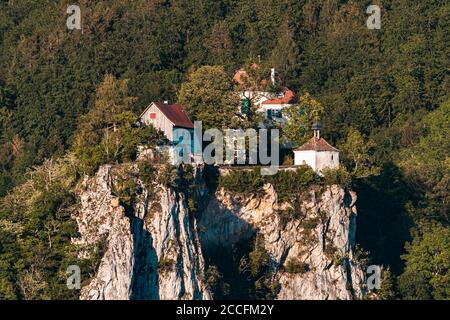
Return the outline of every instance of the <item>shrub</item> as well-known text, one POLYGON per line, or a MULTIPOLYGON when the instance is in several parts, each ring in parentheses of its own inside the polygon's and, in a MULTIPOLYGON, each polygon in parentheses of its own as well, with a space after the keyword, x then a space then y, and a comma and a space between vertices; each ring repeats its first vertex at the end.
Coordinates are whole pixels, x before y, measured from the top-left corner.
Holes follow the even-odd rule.
POLYGON ((423 273, 419 272, 410 271, 406 271, 398 277, 398 287, 402 297, 405 300, 429 300, 433 299, 432 294, 432 287, 429 282, 427 278, 423 273))
POLYGON ((310 271, 310 265, 304 262, 301 262, 295 259, 291 259, 286 263, 285 270, 286 272, 294 274, 302 274, 307 272, 310 271))
POLYGON ((336 254, 338 254, 338 250, 331 242, 331 240, 328 236, 326 240, 327 243, 324 250, 324 253, 327 258, 333 261, 335 258, 336 254))
POLYGON ((284 171, 280 171, 276 174, 272 176, 266 176, 265 178, 266 182, 268 182, 272 184, 278 195, 279 201, 284 202, 292 200, 293 196, 297 195, 303 192, 309 188, 313 184, 319 181, 318 177, 314 171, 310 167, 306 166, 302 166, 295 170, 284 171))
POLYGON ((229 191, 233 192, 249 194, 254 193, 260 193, 264 185, 264 181, 258 169, 249 171, 245 170, 231 170, 228 174, 220 177, 219 180, 219 186, 229 191))
POLYGON ((224 281, 223 276, 223 274, 219 271, 218 267, 214 265, 210 265, 207 270, 206 273, 206 279, 207 283, 214 295, 214 297, 221 297, 226 296, 230 294, 230 285, 224 281))
POLYGON ((169 164, 165 164, 161 169, 157 177, 157 182, 165 187, 170 188, 175 188, 177 184, 177 176, 178 176, 176 167, 173 166, 169 164))
POLYGON ((335 266, 339 266, 343 264, 344 262, 344 258, 346 258, 337 252, 334 252, 332 259, 332 264, 335 266))
POLYGON ((323 178, 325 185, 338 185, 346 188, 351 186, 352 180, 351 174, 345 169, 346 168, 342 166, 336 169, 331 169, 327 168, 322 171, 323 177, 323 178))
POLYGON ((138 166, 139 170, 139 176, 141 180, 147 187, 152 185, 154 183, 156 176, 156 171, 151 161, 141 161, 143 162, 139 162, 138 166))
POLYGON ((288 155, 284 157, 282 165, 285 166, 290 166, 294 165, 294 160, 292 156, 293 155, 288 155))
POLYGON ((257 276, 266 270, 270 263, 270 257, 264 246, 263 238, 257 237, 255 241, 254 248, 249 254, 250 271, 252 276, 255 277, 257 276))
POLYGON ((319 218, 312 218, 310 219, 304 220, 302 224, 303 228, 307 230, 311 230, 315 229, 319 222, 319 218))
POLYGON ((227 175, 219 177, 219 187, 222 187, 227 190, 240 193, 260 193, 265 183, 269 183, 272 184, 278 195, 279 201, 287 201, 291 200, 293 196, 298 194, 306 190, 314 183, 319 182, 318 176, 316 174, 309 166, 303 166, 295 170, 285 171, 279 171, 277 174, 269 176, 262 176, 259 169, 247 170, 232 170, 227 175))
POLYGON ((130 205, 136 193, 137 184, 133 176, 127 170, 123 168, 123 169, 117 171, 114 176, 113 189, 113 193, 120 198, 120 200, 129 205, 130 205))
POLYGON ((160 273, 164 273, 172 271, 175 264, 173 260, 170 259, 162 256, 158 263, 158 270, 160 273))

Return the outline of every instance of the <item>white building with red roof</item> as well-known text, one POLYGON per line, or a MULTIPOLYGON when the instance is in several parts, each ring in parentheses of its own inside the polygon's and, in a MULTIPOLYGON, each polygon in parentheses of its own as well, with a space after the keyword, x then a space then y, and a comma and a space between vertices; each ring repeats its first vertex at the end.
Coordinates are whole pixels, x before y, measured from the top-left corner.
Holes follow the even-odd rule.
POLYGON ((163 132, 166 137, 169 141, 173 142, 177 128, 193 129, 194 125, 188 115, 185 111, 183 106, 178 104, 170 104, 167 102, 152 102, 144 111, 139 118, 140 123, 147 125, 152 125, 154 128, 163 132))
MULTIPOLYGON (((272 92, 248 90, 246 87, 246 78, 248 78, 248 74, 245 69, 240 69, 234 75, 233 79, 242 89, 241 98, 243 106, 247 105, 247 109, 249 102, 256 106, 258 111, 266 115, 266 119, 280 122, 284 122, 286 120, 283 116, 282 109, 289 107, 297 102, 297 97, 295 93, 287 87, 283 87, 281 92, 278 93, 272 92)), ((274 86, 277 81, 281 81, 273 67, 271 70, 270 80, 274 86)), ((262 86, 266 85, 268 81, 264 79, 260 82, 262 86)), ((258 64, 252 64, 250 68, 258 68, 258 64)))
POLYGON ((297 102, 297 96, 293 91, 286 87, 284 87, 282 93, 270 99, 264 100, 259 107, 258 111, 262 112, 266 115, 266 119, 273 120, 283 121, 284 117, 283 116, 283 112, 282 110, 291 106, 297 102))
POLYGON ((332 146, 324 139, 320 135, 320 124, 316 123, 313 128, 314 132, 314 136, 307 142, 298 148, 294 150, 294 165, 307 165, 311 167, 317 173, 321 174, 322 170, 326 168, 334 169, 339 167, 339 150, 332 146))
POLYGON ((200 151, 196 151, 196 148, 201 145, 195 142, 194 125, 182 105, 178 104, 170 104, 167 102, 152 102, 142 113, 139 118, 139 122, 143 125, 151 125, 156 129, 163 133, 170 143, 168 146, 159 146, 159 150, 166 150, 172 163, 175 164, 182 155, 179 150, 190 150, 192 156, 194 156, 200 151), (189 141, 186 140, 186 133, 189 132, 189 141), (190 145, 187 145, 188 141, 190 145))

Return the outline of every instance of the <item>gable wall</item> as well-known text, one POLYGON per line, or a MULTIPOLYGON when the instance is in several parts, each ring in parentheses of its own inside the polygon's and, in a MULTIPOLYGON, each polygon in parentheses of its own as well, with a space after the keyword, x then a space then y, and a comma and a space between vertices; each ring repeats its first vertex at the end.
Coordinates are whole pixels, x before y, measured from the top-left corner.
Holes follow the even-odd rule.
POLYGON ((318 152, 311 150, 304 151, 294 151, 294 165, 301 165, 306 164, 310 166, 315 172, 319 173, 325 168, 329 168, 333 169, 339 167, 339 152, 335 151, 324 151, 318 152))
POLYGON ((173 141, 173 125, 161 111, 153 103, 152 105, 141 117, 141 121, 146 125, 153 125, 154 128, 158 130, 162 131, 169 141, 173 141), (150 119, 150 114, 152 113, 156 113, 156 119, 150 119))

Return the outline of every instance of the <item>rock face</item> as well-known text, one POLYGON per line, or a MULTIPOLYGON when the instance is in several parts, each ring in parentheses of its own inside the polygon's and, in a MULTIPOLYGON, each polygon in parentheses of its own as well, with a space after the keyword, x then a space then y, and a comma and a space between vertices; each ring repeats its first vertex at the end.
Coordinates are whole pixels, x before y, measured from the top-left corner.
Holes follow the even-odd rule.
POLYGON ((93 178, 85 179, 80 195, 81 201, 80 210, 74 215, 79 228, 80 237, 72 241, 86 249, 79 254, 87 256, 92 248, 104 242, 105 249, 97 273, 81 291, 81 299, 103 300, 130 299, 210 299, 210 295, 203 281, 204 261, 197 235, 195 220, 190 219, 183 194, 178 193, 169 188, 159 187, 150 193, 136 177, 136 199, 131 206, 121 205, 114 194, 112 185, 117 178, 114 174, 112 166, 102 166, 93 178))
POLYGON ((356 195, 337 186, 328 187, 322 192, 311 191, 302 196, 300 208, 293 209, 289 204, 278 204, 277 194, 271 185, 267 184, 264 189, 264 195, 250 197, 219 190, 203 212, 200 224, 201 229, 206 231, 200 236, 205 253, 221 245, 231 245, 243 239, 250 239, 256 231, 264 240, 264 247, 269 253, 273 262, 273 271, 280 284, 278 299, 350 299, 361 298, 364 293, 364 274, 354 256, 356 207, 355 207, 356 195), (280 217, 279 212, 286 209, 297 210, 296 218, 285 222, 280 217), (302 267, 300 272, 285 272, 288 262, 302 267))
POLYGON ((278 299, 357 299, 365 295, 364 273, 354 254, 356 221, 355 194, 336 186, 313 188, 298 197, 295 203, 279 203, 277 194, 272 185, 266 184, 261 195, 245 196, 220 189, 212 194, 200 177, 201 170, 195 169, 197 195, 201 202, 199 222, 189 215, 184 194, 159 185, 155 188, 147 189, 139 179, 138 167, 130 165, 128 171, 132 173, 128 178, 133 181, 133 201, 121 201, 115 193, 115 186, 124 174, 115 171, 117 166, 102 166, 93 178, 86 178, 79 193, 81 201, 80 208, 75 215, 80 236, 72 241, 84 248, 79 255, 88 257, 94 248, 103 243, 104 248, 98 270, 91 280, 81 290, 81 299, 212 299, 204 280, 205 266, 204 257, 220 248, 231 246, 241 241, 250 241, 257 233, 270 257, 271 271, 279 284, 278 299), (283 212, 290 212, 290 219, 283 218, 283 212))

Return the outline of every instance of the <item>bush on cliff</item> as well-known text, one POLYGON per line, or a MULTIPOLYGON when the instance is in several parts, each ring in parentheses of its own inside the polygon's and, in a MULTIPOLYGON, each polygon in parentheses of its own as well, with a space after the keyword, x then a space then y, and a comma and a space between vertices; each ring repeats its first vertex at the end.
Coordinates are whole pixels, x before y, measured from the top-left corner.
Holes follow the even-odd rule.
POLYGON ((248 170, 231 170, 228 174, 224 175, 219 178, 219 187, 223 188, 228 191, 247 194, 260 194, 265 184, 271 183, 278 195, 279 200, 283 202, 292 200, 294 196, 303 192, 313 185, 320 183, 320 180, 313 170, 306 166, 303 166, 295 170, 280 171, 274 175, 262 176, 259 168, 248 170))

